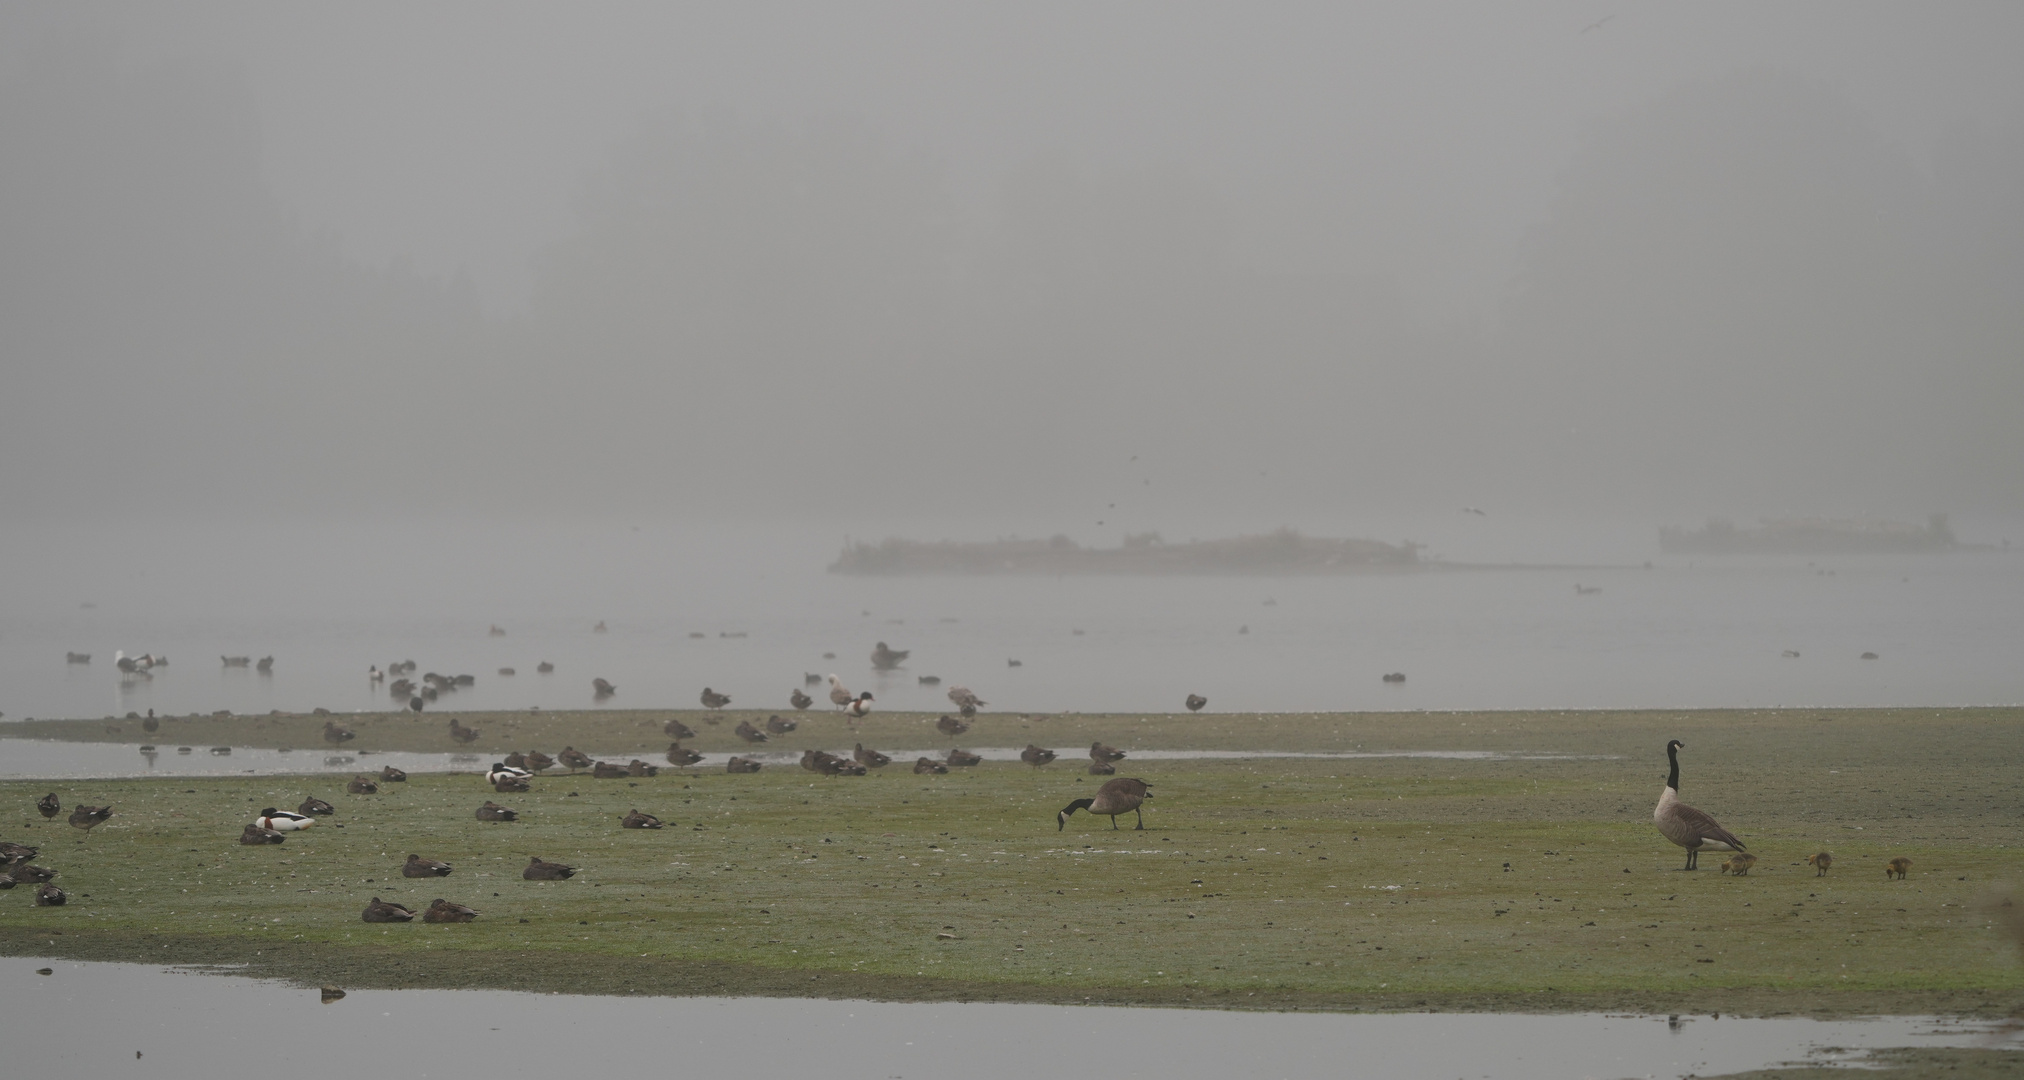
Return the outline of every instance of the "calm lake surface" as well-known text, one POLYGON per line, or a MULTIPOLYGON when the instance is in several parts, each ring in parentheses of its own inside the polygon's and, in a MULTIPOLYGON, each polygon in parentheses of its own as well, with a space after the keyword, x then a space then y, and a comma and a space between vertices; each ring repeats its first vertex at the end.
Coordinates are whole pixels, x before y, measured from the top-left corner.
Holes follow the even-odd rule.
POLYGON ((1909 1017, 1836 1021, 1599 1015, 1408 1014, 1355 1015, 995 1004, 902 1004, 803 999, 573 997, 489 991, 354 991, 325 1006, 316 990, 223 975, 143 966, 0 957, 0 1015, 6 1018, 9 1072, 21 1076, 138 1076, 211 1080, 218 1076, 354 1077, 363 1072, 408 1077, 552 1077, 588 1068, 610 1075, 636 1070, 704 1076, 818 1076, 839 1080, 961 1076, 1010 1079, 1066 1073, 1127 1078, 1363 1078, 1401 1080, 1491 1077, 1508 1080, 1708 1075, 1823 1058, 1822 1048, 1995 1045, 1986 1026, 1909 1017))
POLYGON ((151 530, 146 532, 0 526, 0 713, 7 719, 165 713, 383 709, 390 700, 366 681, 367 666, 413 658, 423 671, 474 674, 477 684, 440 701, 441 709, 591 708, 593 676, 618 685, 607 708, 695 707, 703 686, 733 695, 734 706, 783 710, 805 673, 837 673, 884 708, 944 711, 948 686, 968 685, 999 711, 1176 711, 1187 693, 1206 694, 1211 711, 1803 706, 1984 705, 2024 702, 2024 552, 1964 551, 1941 555, 1697 560, 1662 556, 1644 527, 1579 535, 1560 545, 1530 534, 1499 544, 1453 536, 1451 557, 1581 563, 1590 568, 1485 570, 1322 578, 857 578, 825 573, 841 536, 596 525, 512 529, 436 526, 151 530), (111 662, 116 649, 171 658, 151 679, 122 682, 111 662), (875 674, 867 658, 878 640, 913 653, 901 671, 875 674), (220 655, 275 656, 273 674, 220 666, 220 655), (64 662, 70 651, 93 654, 89 665, 64 662))

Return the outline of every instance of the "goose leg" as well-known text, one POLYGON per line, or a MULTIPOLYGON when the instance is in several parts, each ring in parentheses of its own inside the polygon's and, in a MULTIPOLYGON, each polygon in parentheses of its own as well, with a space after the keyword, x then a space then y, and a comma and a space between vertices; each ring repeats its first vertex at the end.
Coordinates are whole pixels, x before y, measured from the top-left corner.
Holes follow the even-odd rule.
POLYGON ((1114 814, 1109 816, 1112 822, 1114 831, 1119 830, 1116 822, 1116 815, 1114 814))
POLYGON ((1135 808, 1136 815, 1137 813, 1138 823, 1136 827, 1136 831, 1143 831, 1144 827, 1143 825, 1142 808, 1135 808))

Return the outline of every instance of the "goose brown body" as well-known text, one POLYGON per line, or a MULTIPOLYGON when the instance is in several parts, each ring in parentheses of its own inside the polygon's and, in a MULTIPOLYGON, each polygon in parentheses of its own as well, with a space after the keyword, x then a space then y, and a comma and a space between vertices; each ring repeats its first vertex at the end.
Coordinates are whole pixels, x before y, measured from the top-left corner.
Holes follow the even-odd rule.
POLYGON ((1138 816, 1137 830, 1143 830, 1142 803, 1153 796, 1148 785, 1143 779, 1119 777, 1108 781, 1099 788, 1096 797, 1074 800, 1058 814, 1058 831, 1063 830, 1068 819, 1076 809, 1083 809, 1094 815, 1105 815, 1111 818, 1113 829, 1117 829, 1116 816, 1131 811, 1138 816))
POLYGON ((1668 840, 1686 849, 1688 854, 1685 870, 1697 870, 1697 857, 1701 849, 1742 851, 1746 845, 1704 812, 1680 802, 1678 797, 1679 769, 1677 754, 1684 744, 1676 739, 1666 744, 1671 767, 1667 783, 1654 810, 1654 824, 1668 840))

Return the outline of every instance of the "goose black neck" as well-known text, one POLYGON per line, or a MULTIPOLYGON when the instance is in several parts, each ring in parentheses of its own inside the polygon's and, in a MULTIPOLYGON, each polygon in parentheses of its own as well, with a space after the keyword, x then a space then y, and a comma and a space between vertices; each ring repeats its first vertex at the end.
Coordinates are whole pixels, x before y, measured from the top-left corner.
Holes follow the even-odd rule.
POLYGON ((1677 757, 1677 746, 1669 744, 1668 753, 1670 764, 1670 771, 1667 786, 1677 792, 1679 788, 1679 767, 1677 757))
POLYGON ((1094 800, 1090 798, 1082 798, 1073 801, 1058 814, 1058 831, 1065 828, 1065 824, 1069 816, 1076 810, 1090 810, 1094 800))

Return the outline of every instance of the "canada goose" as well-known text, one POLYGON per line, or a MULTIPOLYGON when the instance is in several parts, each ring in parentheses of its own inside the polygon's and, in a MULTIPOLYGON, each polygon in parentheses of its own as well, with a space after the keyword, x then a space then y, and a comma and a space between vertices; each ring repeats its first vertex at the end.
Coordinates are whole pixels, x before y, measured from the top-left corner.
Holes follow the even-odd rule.
POLYGON ((1065 829, 1065 823, 1076 809, 1085 809, 1093 815, 1100 814, 1110 816, 1115 831, 1117 816, 1125 812, 1135 812, 1138 817, 1137 830, 1143 830, 1142 802, 1153 796, 1147 783, 1138 778, 1118 778, 1108 781, 1099 788, 1096 797, 1074 800, 1058 814, 1058 831, 1065 829))
POLYGON ((700 696, 701 704, 710 709, 718 709, 730 703, 732 699, 730 695, 719 693, 706 686, 700 696))
POLYGON ((60 801, 55 793, 51 792, 37 800, 36 807, 39 813, 46 819, 52 818, 61 812, 62 807, 60 801))
POLYGON ((672 766, 683 767, 693 765, 702 760, 703 755, 689 748, 684 748, 677 742, 671 744, 666 754, 666 759, 672 766))
POLYGON ((564 880, 572 877, 577 870, 562 864, 544 861, 537 856, 530 857, 530 862, 523 870, 523 880, 564 880))
POLYGON ((1895 878, 1901 880, 1905 879, 1912 862, 1909 858, 1900 856, 1892 859, 1886 864, 1885 871, 1887 879, 1895 878))
POLYGON ((527 754, 525 760, 525 767, 536 774, 555 765, 555 760, 542 752, 534 751, 527 754))
POLYGON ((64 906, 67 902, 67 894, 60 888, 52 884, 44 884, 36 892, 34 902, 36 906, 64 906))
POLYGON ((384 766, 381 771, 379 778, 382 782, 407 782, 408 777, 405 771, 391 766, 384 766))
POLYGON ((954 748, 948 752, 946 759, 949 765, 953 767, 968 767, 975 766, 981 763, 982 759, 980 755, 954 748))
POLYGON ((283 843, 286 838, 283 833, 263 828, 257 825, 248 823, 244 828, 239 838, 239 843, 250 846, 283 843))
POLYGON ((445 877, 451 874, 453 869, 449 864, 434 860, 423 859, 418 854, 410 854, 401 869, 402 875, 409 878, 445 877))
POLYGON ((362 795, 378 794, 379 788, 377 781, 371 776, 360 774, 354 776, 347 784, 346 789, 348 793, 362 795))
POLYGON ((525 780, 532 776, 531 772, 523 768, 517 768, 502 762, 495 762, 485 775, 488 782, 496 786, 502 779, 525 780))
POLYGON ((749 719, 740 722, 734 730, 734 734, 745 742, 754 744, 768 741, 767 734, 755 727, 749 719))
POLYGON ((827 678, 830 686, 829 699, 833 704, 839 708, 847 707, 853 700, 853 695, 842 683, 840 679, 836 674, 832 673, 827 678))
POLYGON ((298 805, 296 813, 302 816, 311 817, 330 816, 335 813, 334 807, 325 801, 312 797, 306 797, 304 801, 298 805))
POLYGON ((537 664, 537 673, 544 674, 552 674, 555 670, 555 665, 547 661, 542 661, 537 664))
POLYGON ((918 774, 946 774, 948 770, 948 764, 939 762, 927 757, 923 756, 918 758, 913 767, 913 773, 918 774))
POLYGON ((1732 873, 1736 876, 1746 876, 1757 860, 1755 855, 1744 853, 1736 853, 1722 863, 1720 869, 1724 873, 1732 873))
POLYGON ((794 731, 798 726, 797 722, 785 719, 777 715, 771 715, 766 722, 766 729, 770 734, 783 735, 794 731))
POLYGON ((1114 775, 1116 771, 1116 766, 1110 762, 1094 758, 1087 769, 1091 775, 1114 775))
POLYGON ((936 726, 938 731, 951 737, 958 736, 969 730, 970 725, 944 713, 937 721, 936 726))
POLYGON ((557 756, 557 760, 573 772, 590 767, 594 764, 588 756, 570 746, 566 746, 557 756))
POLYGON ((488 800, 476 812, 476 819, 481 821, 502 822, 513 822, 517 820, 517 812, 488 800))
POLYGON ((663 726, 664 733, 676 740, 695 738, 695 731, 677 719, 671 718, 663 726))
POLYGON ((1126 758, 1126 753, 1099 741, 1092 743, 1089 754, 1093 761, 1112 762, 1126 758))
POLYGON ((910 650, 894 650, 881 640, 876 645, 871 655, 871 663, 875 670, 888 671, 900 667, 910 654, 910 650))
POLYGON ((592 775, 594 779, 619 779, 626 778, 629 774, 625 766, 603 761, 598 761, 593 764, 592 775))
POLYGON ((1670 774, 1654 811, 1654 822, 1666 839, 1688 850, 1685 870, 1697 870, 1697 856, 1701 848, 1742 851, 1745 845, 1706 813, 1680 802, 1678 798, 1679 768, 1676 753, 1685 745, 1679 740, 1670 740, 1666 746, 1670 764, 1670 774))
POLYGON ((854 746, 853 760, 870 768, 881 768, 889 764, 891 760, 889 756, 874 750, 868 750, 859 743, 854 746))
POLYGON ((974 715, 975 711, 987 704, 968 688, 960 686, 954 686, 947 691, 947 697, 965 716, 974 715))
POLYGON ((496 793, 524 793, 532 791, 530 779, 508 775, 502 775, 491 784, 496 793))
POLYGON ((468 744, 476 741, 480 733, 477 729, 467 727, 461 724, 454 716, 449 719, 449 734, 453 741, 462 744, 468 744))
POLYGON ((1053 750, 1041 748, 1034 744, 1031 743, 1022 751, 1020 757, 1023 762, 1036 767, 1045 765, 1054 761, 1057 755, 1053 750))
POLYGON ((1188 710, 1192 712, 1199 712, 1207 703, 1207 699, 1199 694, 1189 693, 1185 700, 1185 704, 1188 710))
POLYGON ((795 710, 805 710, 812 706, 815 700, 799 688, 794 688, 790 696, 790 703, 795 710))
POLYGON ((73 809, 67 820, 70 825, 85 831, 88 835, 91 829, 107 820, 112 814, 111 806, 99 807, 80 805, 73 809))
POLYGON ((1808 858, 1807 863, 1816 867, 1816 877, 1825 876, 1833 863, 1833 856, 1827 852, 1820 852, 1808 858))
POLYGON ((274 657, 270 655, 260 659, 255 666, 258 672, 264 674, 271 674, 274 663, 274 657))
POLYGON ((273 807, 261 809, 253 824, 263 829, 282 833, 305 830, 315 827, 317 823, 314 817, 306 814, 286 812, 273 807))
POLYGON ((853 718, 861 718, 869 714, 872 710, 873 695, 869 691, 858 694, 857 698, 846 704, 844 711, 849 716, 853 718))
POLYGON ((346 727, 338 724, 333 721, 326 721, 323 728, 322 735, 323 741, 336 745, 355 739, 355 733, 346 727))
POLYGON ((376 895, 362 913, 362 921, 369 923, 405 923, 413 920, 417 913, 400 904, 384 901, 376 895))
POLYGON ((738 756, 734 756, 727 761, 726 772, 730 774, 740 774, 755 773, 760 771, 762 764, 759 760, 738 756))
POLYGON ((473 909, 438 898, 422 914, 423 922, 428 923, 467 923, 475 920, 479 913, 473 909))
POLYGON ((592 680, 595 698, 602 699, 615 695, 615 686, 600 676, 592 680))

